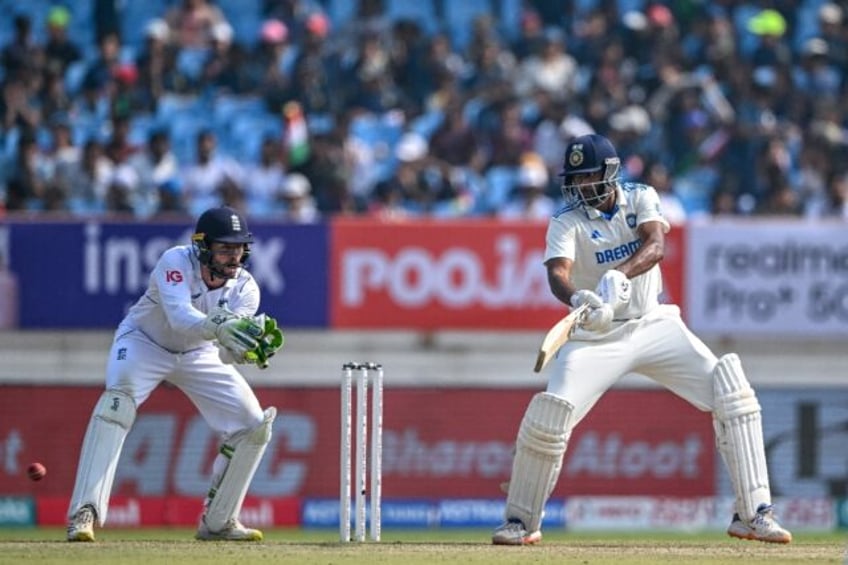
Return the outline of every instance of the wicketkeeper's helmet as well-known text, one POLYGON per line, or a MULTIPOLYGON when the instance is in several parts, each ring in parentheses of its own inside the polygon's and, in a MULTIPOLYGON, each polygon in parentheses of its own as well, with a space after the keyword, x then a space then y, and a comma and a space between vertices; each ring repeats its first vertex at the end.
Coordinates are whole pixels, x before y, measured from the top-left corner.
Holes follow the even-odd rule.
POLYGON ((244 244, 244 253, 241 258, 242 265, 246 262, 250 254, 249 244, 253 243, 253 237, 248 228, 247 222, 242 214, 235 209, 225 206, 208 209, 198 219, 192 241, 197 256, 201 264, 209 265, 213 257, 210 249, 212 242, 239 243, 244 244))
POLYGON ((595 206, 603 202, 619 180, 620 166, 620 160, 613 145, 606 137, 596 134, 590 134, 574 138, 567 147, 564 155, 563 168, 559 175, 563 177, 562 192, 567 202, 575 203, 580 202, 586 205, 595 206), (573 175, 595 173, 603 170, 603 179, 599 182, 574 184, 573 175))

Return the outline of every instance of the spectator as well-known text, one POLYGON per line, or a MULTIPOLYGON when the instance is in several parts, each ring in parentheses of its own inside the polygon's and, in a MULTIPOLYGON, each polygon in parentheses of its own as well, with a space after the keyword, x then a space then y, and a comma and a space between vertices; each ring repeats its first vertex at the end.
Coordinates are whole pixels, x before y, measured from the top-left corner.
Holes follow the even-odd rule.
POLYGON ((71 17, 69 10, 63 6, 53 6, 47 14, 47 42, 45 46, 45 69, 63 77, 70 64, 82 59, 82 53, 77 44, 69 39, 67 30, 71 17))
POLYGON ((281 158, 281 150, 278 140, 271 136, 267 136, 263 139, 260 149, 260 158, 257 164, 247 167, 244 186, 248 213, 251 217, 269 217, 279 211, 280 203, 280 192, 286 177, 286 171, 281 158))
POLYGON ((41 123, 42 116, 35 99, 32 95, 25 82, 17 78, 10 78, 3 83, 2 90, 2 99, 0 99, 0 117, 2 117, 2 129, 6 131, 17 128, 21 132, 33 134, 41 123))
POLYGON ((178 49, 194 49, 203 50, 211 47, 213 39, 213 30, 218 26, 229 23, 221 10, 207 0, 182 0, 179 4, 172 7, 166 12, 164 18, 169 27, 169 36, 178 49))
POLYGON ((553 216, 558 204, 546 194, 548 192, 549 176, 548 171, 541 157, 532 153, 524 155, 518 171, 518 177, 515 189, 504 206, 496 212, 497 216, 503 219, 516 220, 530 220, 547 221, 553 216))
POLYGON ((51 145, 48 155, 52 166, 56 172, 57 171, 79 161, 81 157, 81 153, 80 148, 75 145, 72 137, 71 126, 67 116, 62 114, 54 116, 50 121, 51 145))
POLYGON ((271 19, 264 22, 260 30, 259 42, 254 56, 249 63, 253 74, 262 94, 268 98, 279 99, 284 96, 291 82, 296 48, 289 44, 289 30, 281 20, 271 19))
POLYGON ((848 222, 848 173, 844 172, 832 175, 828 183, 828 193, 830 198, 831 206, 826 216, 837 218, 848 222))
POLYGON ((13 19, 14 34, 10 42, 4 46, 0 55, 0 60, 5 70, 6 78, 15 81, 20 81, 30 87, 34 79, 35 81, 42 71, 43 59, 43 53, 32 37, 32 26, 30 17, 23 14, 16 14, 13 19))
POLYGON ((476 132, 466 117, 462 107, 459 103, 455 103, 446 108, 444 119, 434 132, 430 141, 429 146, 431 156, 454 167, 467 167, 478 172, 482 171, 486 164, 486 158, 476 132))
POLYGON ((282 215, 282 219, 288 222, 304 224, 317 222, 321 218, 315 202, 311 194, 312 188, 308 178, 299 173, 293 173, 285 177, 280 194, 284 207, 282 215))
POLYGON ((170 137, 165 129, 159 129, 152 132, 149 136, 144 150, 138 151, 130 157, 128 162, 133 168, 138 178, 136 213, 141 216, 146 217, 154 214, 162 209, 160 188, 177 179, 179 173, 177 160, 170 147, 170 137))
POLYGON ((119 35, 115 32, 111 32, 100 38, 98 42, 98 55, 88 63, 83 79, 83 89, 90 92, 94 91, 107 97, 111 96, 114 85, 114 80, 117 75, 120 64, 120 54, 121 44, 119 35))
MULTIPOLYGON (((242 169, 234 160, 224 155, 217 153, 217 136, 210 130, 204 130, 197 134, 196 142, 197 152, 196 162, 184 168, 180 174, 180 182, 188 211, 192 214, 197 214, 208 208, 223 204, 222 191, 225 187, 225 181, 233 181, 237 187, 241 188, 242 178, 242 169)), ((230 186, 230 196, 233 201, 232 186, 230 186)))
POLYGON ((648 164, 645 170, 644 183, 654 187, 658 194, 663 215, 670 224, 675 225, 684 224, 687 218, 687 212, 679 196, 674 193, 670 174, 665 165, 661 161, 657 160, 648 164))
POLYGON ((143 111, 155 111, 158 101, 166 91, 177 92, 184 92, 188 87, 181 81, 176 69, 176 51, 170 44, 170 33, 167 23, 162 19, 154 19, 149 22, 145 29, 145 42, 135 62, 138 73, 137 91, 143 111))
POLYGON ((518 166, 522 155, 526 152, 532 150, 532 144, 533 140, 531 128, 526 125, 522 120, 520 101, 514 98, 500 104, 498 112, 498 122, 493 131, 489 133, 485 142, 489 157, 487 166, 518 166))
POLYGON ((566 99, 577 92, 577 61, 567 52, 564 32, 556 28, 546 30, 538 52, 526 58, 519 66, 516 87, 516 93, 520 96, 525 97, 538 90, 542 91, 557 99, 566 99))
POLYGON ((522 61, 528 57, 540 52, 545 41, 544 23, 536 10, 525 8, 521 15, 521 18, 518 37, 512 42, 511 49, 512 53, 518 61, 522 61))
POLYGON ((818 12, 819 36, 826 42, 829 58, 833 66, 838 69, 844 69, 848 68, 848 35, 843 28, 844 18, 844 12, 843 7, 834 2, 828 2, 821 5, 818 12))
POLYGON ((48 120, 57 115, 67 115, 71 109, 73 104, 72 98, 66 90, 63 76, 54 70, 45 70, 43 75, 44 79, 42 89, 38 97, 38 104, 40 108, 39 114, 48 120))
POLYGON ((70 211, 80 215, 88 215, 102 213, 106 208, 106 197, 113 170, 112 162, 105 156, 101 144, 94 139, 90 139, 84 143, 80 160, 65 163, 57 168, 55 183, 65 196, 70 211))
POLYGON ((201 89, 208 87, 218 94, 226 94, 245 95, 255 93, 258 85, 257 81, 251 80, 247 54, 241 46, 233 42, 233 29, 228 23, 219 23, 213 27, 211 35, 211 47, 204 62, 201 77, 201 89))
POLYGON ((49 187, 52 181, 53 173, 50 161, 42 153, 37 145, 35 137, 29 134, 24 134, 19 139, 15 161, 7 185, 5 208, 10 211, 23 210, 38 210, 44 208, 44 200, 47 195, 49 187))

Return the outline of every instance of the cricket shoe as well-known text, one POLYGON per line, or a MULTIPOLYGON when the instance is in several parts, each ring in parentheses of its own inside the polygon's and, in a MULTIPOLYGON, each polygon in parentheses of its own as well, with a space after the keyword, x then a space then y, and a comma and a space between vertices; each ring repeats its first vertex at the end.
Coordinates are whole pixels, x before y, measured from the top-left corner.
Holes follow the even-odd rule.
POLYGON ((495 530, 492 537, 492 543, 495 545, 531 545, 539 542, 542 538, 542 533, 538 530, 529 533, 521 521, 514 519, 510 519, 495 530))
POLYGON ((210 530, 206 524, 204 516, 201 521, 195 537, 197 540, 208 541, 263 541, 263 533, 259 530, 245 527, 239 520, 234 518, 228 521, 223 529, 216 531, 210 530))
POLYGON ((784 544, 790 543, 792 539, 792 534, 781 526, 774 517, 772 504, 761 504, 758 508, 754 518, 747 523, 742 520, 738 513, 734 514, 732 521, 727 530, 728 535, 742 539, 784 544))
POLYGON ((96 519, 96 513, 92 505, 85 505, 77 511, 71 519, 67 527, 67 540, 70 542, 76 542, 80 541, 87 542, 92 542, 95 540, 94 531, 94 523, 96 519))

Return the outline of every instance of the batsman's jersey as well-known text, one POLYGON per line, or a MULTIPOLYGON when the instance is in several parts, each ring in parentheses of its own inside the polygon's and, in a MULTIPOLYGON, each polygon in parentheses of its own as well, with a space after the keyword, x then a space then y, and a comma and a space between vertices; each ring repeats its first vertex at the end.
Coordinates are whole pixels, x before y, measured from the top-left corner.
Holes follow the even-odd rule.
MULTIPOLYGON (((629 259, 641 245, 641 240, 637 232, 638 225, 655 220, 663 225, 665 233, 669 230, 669 225, 662 215, 659 198, 653 186, 635 183, 624 183, 617 187, 617 204, 610 214, 580 204, 564 206, 550 220, 547 231, 544 261, 554 258, 567 258, 574 261, 571 273, 571 279, 578 289, 595 289, 602 275, 629 259)), ((658 263, 648 271, 632 279, 632 295, 629 304, 615 314, 616 320, 640 317, 658 305, 658 296, 662 291, 662 280, 658 263)))
POLYGON ((150 341, 171 352, 184 352, 206 346, 211 346, 211 342, 203 336, 202 326, 208 312, 219 306, 225 306, 237 314, 256 315, 260 299, 259 287, 250 273, 244 269, 239 269, 237 277, 229 280, 219 289, 210 290, 202 280, 200 265, 191 245, 172 247, 162 255, 151 273, 148 288, 145 293, 131 308, 117 330, 117 336, 134 331, 141 331, 150 341))

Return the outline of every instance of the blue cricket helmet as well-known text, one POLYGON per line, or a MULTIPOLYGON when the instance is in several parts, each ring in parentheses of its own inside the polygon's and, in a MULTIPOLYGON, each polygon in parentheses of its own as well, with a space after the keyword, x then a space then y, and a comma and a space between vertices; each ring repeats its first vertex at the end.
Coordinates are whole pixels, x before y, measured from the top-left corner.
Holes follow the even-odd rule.
POLYGON ((242 266, 246 263, 250 255, 250 245, 254 240, 249 230, 245 217, 238 211, 226 205, 206 210, 198 219, 192 241, 195 252, 201 264, 205 264, 214 270, 211 248, 212 242, 237 243, 244 244, 244 252, 241 258, 242 266))
POLYGON ((619 180, 620 166, 620 159, 612 143, 604 136, 597 134, 589 134, 574 138, 568 145, 565 151, 562 170, 558 175, 563 177, 562 192, 567 202, 581 202, 585 205, 596 206, 602 203, 619 180), (596 173, 603 172, 603 177, 601 181, 589 183, 574 184, 573 179, 574 175, 596 173))

